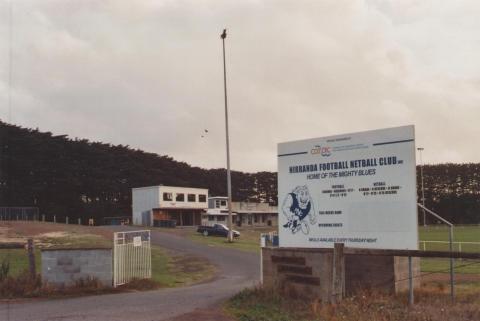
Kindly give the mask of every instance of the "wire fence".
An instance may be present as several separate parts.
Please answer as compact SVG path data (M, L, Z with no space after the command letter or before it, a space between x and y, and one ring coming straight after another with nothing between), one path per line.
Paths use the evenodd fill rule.
M38 207L0 207L0 222L8 222L12 221L19 222L29 222L33 221L54 223L86 225L92 226L97 225L127 225L131 224L130 216L108 217L103 218L83 217L78 217L61 216L40 214Z
M0 221L36 221L40 220L39 209L38 207L0 207Z
M448 251L450 242L446 241L419 241L419 248L424 251L430 250L431 251ZM480 252L480 242L474 242L461 241L457 242L452 242L453 246L453 251L462 252Z

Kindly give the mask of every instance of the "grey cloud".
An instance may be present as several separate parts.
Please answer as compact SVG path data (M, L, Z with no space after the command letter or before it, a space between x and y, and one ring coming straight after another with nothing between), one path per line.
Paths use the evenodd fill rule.
M480 153L470 147L472 142L480 137L476 120L480 118L479 104L480 64L474 57L480 48L478 13L480 5L471 1L448 3L438 6L436 1L251 1L231 2L209 1L32 1L13 1L13 123L69 135L136 147L204 167L223 167L225 163L223 97L220 32L224 26L228 26L227 57L233 169L253 171L276 169L276 143L283 141L408 124L416 124L417 144L425 147L424 158L427 162L480 161ZM8 19L0 19L0 118L7 119L8 69ZM8 1L0 4L0 17L8 17ZM202 130L209 128L209 134L202 138Z

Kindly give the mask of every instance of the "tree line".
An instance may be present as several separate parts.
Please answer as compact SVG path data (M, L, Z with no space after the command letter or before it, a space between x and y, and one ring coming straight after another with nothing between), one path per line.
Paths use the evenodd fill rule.
M92 216L100 221L102 217L131 216L131 188L161 184L186 187L208 188L211 196L226 196L226 169L205 169L191 166L184 162L179 162L168 156L163 156L122 145L113 145L76 138L72 140L65 135L55 135L51 133L12 125L0 121L0 206L35 206L50 219L55 215L58 221L64 221L66 216L72 219L80 218L84 221ZM267 202L276 206L276 173L267 172L247 173L232 170L232 197L234 201Z
M445 163L447 164L427 165L423 167L425 206L451 222L455 224L480 224L480 163L467 163L463 164ZM421 168L417 165L417 193L419 202L422 203ZM426 214L427 224L438 222L433 216ZM418 221L423 224L423 213Z
M72 140L65 135L58 135L8 124L0 121L0 206L35 206L50 219L55 215L58 221L63 221L67 215L70 219L81 218L84 222L91 217L101 221L102 217L123 216L131 216L131 188L145 186L162 185L208 188L211 196L226 196L226 170L222 168L216 169L207 169L191 166L184 162L179 162L168 156L150 153L124 145L113 145L76 138ZM480 224L480 164L439 164L424 166L425 205L429 208L457 224ZM272 172L247 173L238 171L232 171L232 196L234 201L268 202L272 205L277 205L277 174ZM417 190L420 203L421 199L420 171L417 167ZM436 221L428 217L429 224Z

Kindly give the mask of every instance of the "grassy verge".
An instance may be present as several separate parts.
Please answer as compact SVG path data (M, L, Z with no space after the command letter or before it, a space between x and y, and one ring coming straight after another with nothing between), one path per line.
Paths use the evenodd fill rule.
M90 294L95 294L134 290L147 290L162 287L178 287L209 280L215 275L216 269L208 260L202 258L183 255L171 252L157 246L152 246L152 278L148 280L136 280L129 284L116 289L106 288L94 280L81 280L72 286L60 290L41 284L40 278L31 278L27 273L29 268L27 252L23 249L0 249L0 265L8 262L8 275L2 275L0 268L0 297L49 297ZM62 226L59 224L51 226L60 230L34 236L36 269L39 275L41 268L41 248L85 248L112 247L111 239L102 235L88 234L84 232L71 232L67 233L61 232Z
M419 226L419 236L420 240L425 241L449 241L449 228L444 225L432 225L427 227ZM480 242L480 225L460 225L454 227L454 242Z
M154 246L152 249L152 280L153 280L163 287L175 287L188 285L204 281L210 279L215 275L216 269L209 261L203 258L179 255L175 255L159 247Z
M305 300L280 297L275 291L257 288L242 291L227 302L225 306L226 312L236 320L241 321L326 321L352 320L359 321L384 320L401 320L414 321L437 320L443 321L452 320L462 321L471 320L480 320L480 300L477 294L465 294L458 296L456 303L452 304L447 293L437 292L417 292L417 304L412 308L407 307L407 295L391 296L366 292L350 297L335 305L325 303L315 300Z
M442 258L422 258L420 262L421 270L423 272L428 272L449 273L450 265L450 260ZM480 274L480 261L476 260L467 260L455 259L454 262L454 269L455 273L468 274Z
M426 227L420 226L419 229L419 238L423 241L439 241L448 242L449 238L449 228L444 225L431 225ZM468 225L463 226L454 226L454 242L480 242L480 226L476 225ZM421 272L430 272L449 273L449 259L431 258L421 258ZM480 264L474 264L474 261L466 260L454 260L455 273L476 274L480 273ZM427 250L449 251L449 244L445 243L427 243ZM480 252L480 246L476 244L462 244L462 251L467 252ZM459 245L454 243L454 249L455 251L459 250Z
M238 229L241 234L240 237L235 239L233 243L229 243L225 237L211 236L206 237L197 232L192 230L188 236L191 240L212 246L217 246L231 248L243 251L252 252L260 252L260 233L266 233L272 231L272 227L268 228L240 228Z

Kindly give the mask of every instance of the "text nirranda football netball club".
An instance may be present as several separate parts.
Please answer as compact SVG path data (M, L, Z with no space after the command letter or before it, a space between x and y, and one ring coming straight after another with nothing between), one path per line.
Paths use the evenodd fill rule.
M400 164L396 156L392 156L388 157L384 157L364 159L357 160L343 161L323 163L319 163L302 165L297 165L289 166L289 174L300 173L304 173L322 171L338 170L354 168L372 167L381 166L393 165Z

